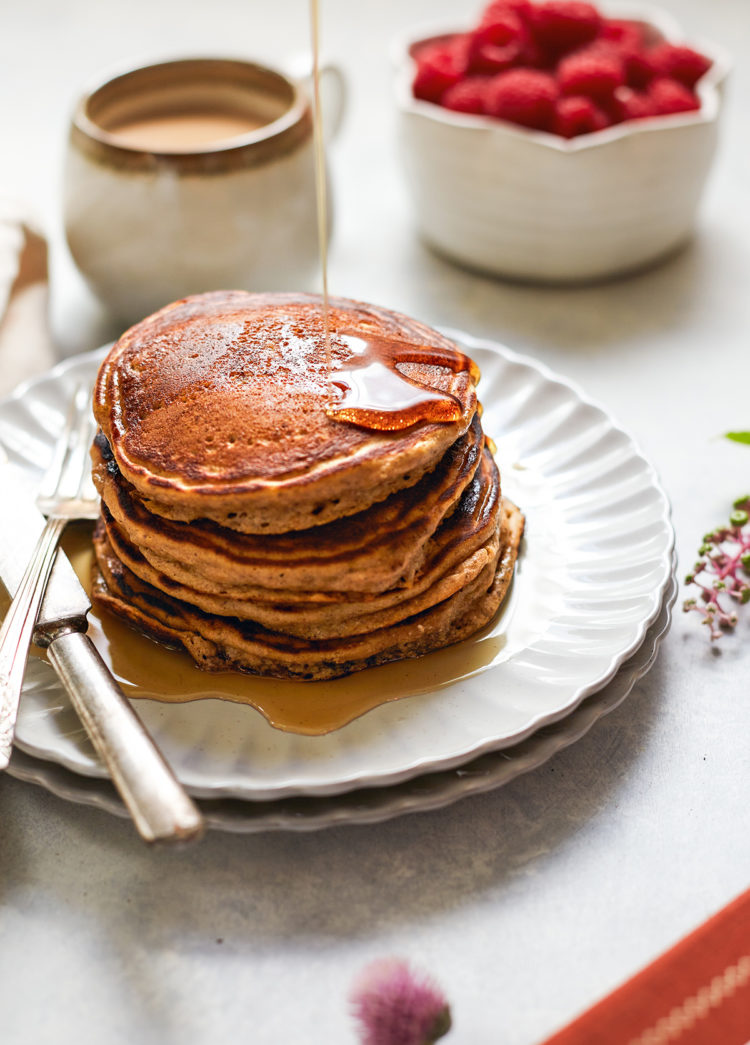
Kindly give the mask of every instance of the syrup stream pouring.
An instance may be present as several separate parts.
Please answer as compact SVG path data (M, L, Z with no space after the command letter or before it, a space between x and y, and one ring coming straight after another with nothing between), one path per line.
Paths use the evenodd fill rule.
M327 251L327 237L328 217L323 118L320 87L319 0L310 0L310 9L313 67L313 123L318 241L321 267L323 300L323 315L326 361L327 386L326 391L327 400L330 404L331 388L330 380L331 370L331 352L329 318L329 307Z

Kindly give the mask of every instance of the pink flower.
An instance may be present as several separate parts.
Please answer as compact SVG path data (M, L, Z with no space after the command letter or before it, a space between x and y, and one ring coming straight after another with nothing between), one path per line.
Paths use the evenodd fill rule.
M451 1025L450 1009L442 992L428 976L414 972L405 961L395 958L384 958L370 963L355 980L349 996L355 1018L360 1022L361 1045L430 1045L447 1032Z

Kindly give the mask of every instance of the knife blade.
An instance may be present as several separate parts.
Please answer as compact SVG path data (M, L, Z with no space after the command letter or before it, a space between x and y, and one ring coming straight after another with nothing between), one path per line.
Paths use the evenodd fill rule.
M183 790L85 632L91 602L65 554L59 550L37 619L35 642L47 648L48 659L56 671L99 756L106 765L142 837L147 841L188 840L202 833L202 818L194 804ZM9 461L0 446L0 489L2 497L0 512L0 578L11 595L15 594L45 522L35 505L35 492L30 478Z

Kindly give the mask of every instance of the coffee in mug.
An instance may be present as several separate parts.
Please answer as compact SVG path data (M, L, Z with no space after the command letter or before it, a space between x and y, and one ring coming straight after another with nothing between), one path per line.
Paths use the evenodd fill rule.
M81 98L72 120L65 173L65 228L71 255L94 292L121 321L132 322L179 297L212 289L285 290L314 289L319 262L311 106L304 88L282 73L252 62L229 59L182 59L130 70L104 82ZM339 113L344 92L340 73L330 65L325 71L337 92Z

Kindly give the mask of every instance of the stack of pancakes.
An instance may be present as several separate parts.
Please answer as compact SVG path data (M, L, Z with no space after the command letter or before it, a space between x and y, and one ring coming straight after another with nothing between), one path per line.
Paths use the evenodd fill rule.
M473 372L418 361L398 363L398 373L414 385L447 394L458 405L456 421L421 421L392 432L336 419L330 410L337 372L350 356L346 337L391 339L394 343L451 351L456 347L442 335L406 317L360 303L333 299L326 338L320 299L310 295L253 295L240 292L215 292L177 302L132 328L115 344L98 373L94 409L100 429L92 451L95 482L103 500L95 536L94 599L161 643L184 647L201 667L304 680L331 678L380 663L419 655L467 637L491 620L507 591L524 523L518 509L501 499L499 475L479 422Z

